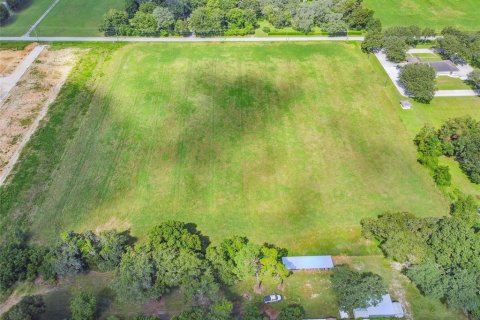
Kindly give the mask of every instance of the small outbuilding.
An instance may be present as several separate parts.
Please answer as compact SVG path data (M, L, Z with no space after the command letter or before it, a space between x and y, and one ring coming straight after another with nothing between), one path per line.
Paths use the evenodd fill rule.
M328 270L334 268L333 260L331 256L292 256L290 257L283 257L282 260L283 263L288 270Z
M403 100L401 101L400 102L401 108L405 110L411 109L412 105L413 104L409 101L407 100Z
M382 295L382 299L376 306L372 306L365 308L357 308L352 311L355 319L385 318L390 318L388 317L397 318L404 318L404 312L403 308L399 302L392 302L391 298L389 294ZM349 314L341 309L340 312L340 319L349 319Z

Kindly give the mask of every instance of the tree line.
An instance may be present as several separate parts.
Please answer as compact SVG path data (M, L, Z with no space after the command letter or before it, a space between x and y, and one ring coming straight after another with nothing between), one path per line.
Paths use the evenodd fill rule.
M226 298L222 289L239 281L255 276L257 287L265 280L273 280L281 283L290 275L280 259L287 254L286 250L270 244L257 245L246 238L235 236L214 245L192 225L177 221L168 221L153 228L149 233L145 241L138 243L128 233L109 230L96 234L91 231L82 233L64 232L51 247L29 245L23 232L14 232L0 248L0 291L7 294L18 281L33 280L40 276L45 280L50 281L92 270L105 271L114 271L115 275L112 286L118 300L132 302L145 302L151 299L158 299L175 289L180 291L186 304L195 307L187 312L215 314L215 319L229 319L233 306Z
M319 27L330 34L346 34L347 30L362 30L379 27L380 21L374 18L374 11L364 7L361 0L328 0L305 2L298 0L178 0L171 1L164 0L126 0L125 10L110 10L105 16L99 29L107 36L157 36L178 35L185 36L193 33L200 36L217 35L240 35L253 34L259 20L266 20L276 28L291 27L300 32L308 33L315 27ZM271 32L267 26L264 31Z
M424 295L440 299L450 308L462 311L468 316L475 319L480 318L480 238L478 233L479 221L475 200L471 196L467 196L457 192L455 200L452 205L451 216L439 218L417 218L413 214L404 212L385 214L376 218L362 219L362 233L368 239L377 239L380 243L380 247L386 255L403 264L405 274L414 282Z

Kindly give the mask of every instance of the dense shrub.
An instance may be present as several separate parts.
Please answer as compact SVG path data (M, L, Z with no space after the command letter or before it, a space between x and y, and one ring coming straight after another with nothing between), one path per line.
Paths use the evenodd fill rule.
M120 262L121 258L127 247L131 239L128 233L120 233L115 230L104 231L97 235L90 231L80 234L71 231L61 234L60 238L53 246L49 254L46 258L46 262L52 271L50 277L73 275L91 269L103 271L109 271L114 269Z
M405 213L383 215L376 219L362 219L362 229L365 236L378 239L385 254L403 263L406 267L406 273L425 295L444 300L450 308L460 310L469 315L473 312L476 312L480 305L480 296L478 290L478 280L480 276L480 239L471 222L466 219L465 211L470 211L471 218L475 208L471 198L460 195L452 210L453 218L448 217L438 218L426 218L420 219Z
M42 265L46 249L39 247L31 247L27 246L23 233L19 232L9 237L7 243L0 246L0 292L5 291L12 287L17 281L26 280L34 280L38 275L40 266Z
M21 10L29 4L29 0L6 0L6 2L9 8L14 11L19 11Z
M403 67L400 73L399 79L402 83L406 89L407 93L413 95L414 99L424 103L429 103L433 99L435 92L436 88L435 81L436 77L436 73L434 69L430 66L425 64L419 63L413 64L408 64Z
M70 309L72 317L70 318L73 320L94 320L97 306L97 302L95 296L89 292L79 291L74 294L70 302Z
M447 27L442 30L442 35L443 37L437 40L438 44L438 49L440 53L445 59L449 59L456 63L462 64L467 62L475 66L480 67L480 32L473 33L469 32L464 32L452 27Z
M256 27L258 19L265 19L276 28L293 27L298 34L307 34L315 27L319 27L324 31L332 35L346 34L348 29L355 30L381 30L381 23L373 17L374 11L364 8L362 0L340 0L303 2L299 0L287 0L283 1L269 0L253 0L231 1L205 0L162 1L144 0L126 0L124 12L127 19L129 20L127 24L121 23L121 27L114 23L111 16L106 15L100 29L108 36L117 35L137 35L152 36L172 34L186 35L192 33L202 36L227 35L244 35L253 33ZM154 31L152 20L148 14L153 14L157 24ZM139 11L144 13L135 18Z
M99 30L103 32L107 36L122 35L121 30L128 25L128 14L125 12L113 9L112 8L109 12L104 15L104 18Z
M45 305L41 296L26 296L18 303L9 309L10 310L3 315L2 320L40 320L41 316L45 311Z
M8 20L10 16L10 13L5 5L6 4L1 3L0 6L0 25L6 23Z
M386 293L386 288L381 277L378 275L368 272L358 272L346 266L342 265L334 268L332 275L331 274L332 289L336 296L339 307L346 312L350 312L355 308L365 308L376 305L382 300L382 296ZM289 318L288 316L282 319L303 319L304 313L303 315Z
M451 176L449 172L449 167L447 166L439 166L434 169L434 179L437 185L442 186L450 186L451 184Z
M397 63L405 61L406 57L406 53L407 45L405 41L402 37L396 36L388 36L390 37L385 37L382 43L386 54L387 59L392 62L396 62ZM379 42L379 39L375 40Z
M304 308L300 305L296 304L292 304L285 307L281 310L277 319L280 320L302 320L304 319L306 314Z
M475 70L469 73L468 77L468 81L470 81L475 87L480 89L480 70L478 69Z

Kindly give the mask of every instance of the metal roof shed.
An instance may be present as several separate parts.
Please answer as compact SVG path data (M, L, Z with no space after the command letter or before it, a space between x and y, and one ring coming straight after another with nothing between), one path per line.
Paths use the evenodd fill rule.
M383 295L381 302L375 306L371 306L367 308L358 308L353 310L355 320L356 319L361 318L366 319L364 318L387 317L403 317L403 309L399 303L393 303L389 294L385 294L387 295Z
M288 270L303 270L320 269L324 270L333 268L334 266L333 261L331 256L294 256L290 257L283 257L282 260L283 263Z

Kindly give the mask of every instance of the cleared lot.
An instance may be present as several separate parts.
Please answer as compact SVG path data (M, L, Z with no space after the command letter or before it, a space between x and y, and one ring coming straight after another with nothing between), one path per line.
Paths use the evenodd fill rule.
M375 245L361 240L359 220L393 210L411 211L424 216L447 214L448 205L425 170L416 161L415 149L393 109L397 108L398 96L388 82L375 58L363 55L355 43L325 43L320 44L148 44L128 45L116 51L104 69L96 71L88 79L98 77L98 87L84 89L73 82L70 87L80 93L68 97L68 106L82 104L75 108L89 108L85 118L78 122L79 129L68 141L59 163L51 163L55 171L41 170L43 177L32 175L22 181L31 187L27 190L8 195L3 214L9 217L12 212L36 212L30 219L36 239L47 240L65 229L128 227L140 237L156 222L173 218L195 223L215 241L234 234L245 235L258 242L268 241L284 246L296 253L328 252L365 254L376 250ZM63 144L54 140L75 126L55 117L55 136L42 137L36 155L44 150L63 150ZM39 182L49 181L48 187L34 185L37 178ZM45 155L53 162L51 152Z

